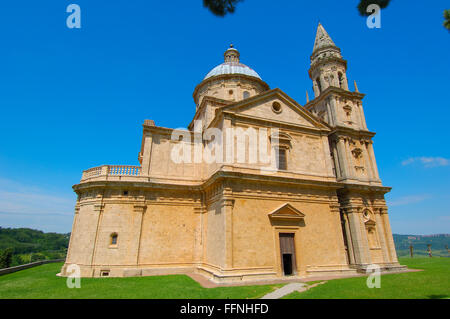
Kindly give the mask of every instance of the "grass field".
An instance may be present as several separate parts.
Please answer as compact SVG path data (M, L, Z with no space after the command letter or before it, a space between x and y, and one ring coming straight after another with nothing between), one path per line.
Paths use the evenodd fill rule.
M66 287L66 278L55 277L63 264L48 264L6 275L0 277L0 298L41 298L45 299L62 298L128 298L195 299L226 298L235 299L258 298L283 285L269 285L213 288L209 289L203 288L188 276L181 275L131 278L82 278L81 283L81 289L70 289ZM292 299L301 298L434 298L450 298L450 258L403 258L399 261L410 268L425 269L420 272L384 275L381 278L381 288L368 289L366 285L366 277L362 277L332 280L324 284L302 293L295 292L285 297Z
M107 298L128 299L132 298L141 299L153 298L158 299L228 299L259 298L283 285L244 286L238 287L224 287L207 289L202 287L190 277L183 275L125 278L81 278L81 289L70 289L66 287L66 278L54 276L61 270L62 263L54 263L36 267L6 275L0 276L0 299L15 299L19 298L34 299L38 298L49 299L61 298L66 299L102 299Z
M402 265L406 265L412 269L422 269L425 271L397 274L390 274L381 276L381 288L376 288L368 289L366 283L367 277L360 277L332 280L328 282L301 293L295 292L283 298L288 299L334 299L338 298L351 299L412 299L433 299L450 298L450 258L427 258L400 258L399 260Z

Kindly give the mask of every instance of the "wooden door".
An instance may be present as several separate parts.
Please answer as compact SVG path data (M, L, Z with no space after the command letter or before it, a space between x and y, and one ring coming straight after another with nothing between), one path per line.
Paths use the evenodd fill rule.
M280 246L281 260L282 270L285 275L294 275L296 272L296 260L295 251L294 234L290 233L280 233L279 236Z

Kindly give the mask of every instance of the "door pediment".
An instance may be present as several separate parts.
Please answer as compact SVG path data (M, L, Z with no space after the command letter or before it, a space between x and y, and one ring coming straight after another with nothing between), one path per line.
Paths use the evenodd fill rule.
M276 209L270 213L268 215L271 220L295 221L303 221L305 215L290 204L288 203L287 203Z

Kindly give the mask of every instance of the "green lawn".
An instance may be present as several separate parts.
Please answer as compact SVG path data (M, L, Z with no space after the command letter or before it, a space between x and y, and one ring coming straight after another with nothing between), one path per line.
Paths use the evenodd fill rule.
M188 276L182 275L126 278L81 278L81 289L74 288L69 290L66 285L66 278L56 277L63 263L54 264L47 264L6 275L0 276L0 299L15 298L33 299L38 298L48 299L65 298L95 299L112 298L116 299L139 298L184 299L192 299L211 298L236 299L259 298L283 285L268 285L233 287L224 287L207 289L202 287Z
M62 265L62 263L44 265L6 275L0 277L0 298L42 298L46 299L61 298L125 298L200 299L228 298L233 299L258 298L283 285L268 285L214 288L210 289L203 288L188 276L180 275L130 278L81 278L81 289L69 289L66 285L66 278L56 277ZM331 280L324 284L302 293L295 292L285 297L290 299L305 298L346 298L450 298L450 258L401 258L400 263L410 268L423 269L425 271L409 273L384 275L381 278L381 288L368 289L366 285L366 277L362 277Z
M337 298L352 299L356 298L365 299L369 298L386 299L394 299L399 298L412 299L433 299L450 298L450 258L400 258L399 260L402 265L406 265L412 269L423 269L424 271L409 273L383 275L381 278L381 288L375 288L369 289L366 284L367 277L361 277L331 280L324 284L320 285L302 293L295 292L283 298L290 299L333 299Z

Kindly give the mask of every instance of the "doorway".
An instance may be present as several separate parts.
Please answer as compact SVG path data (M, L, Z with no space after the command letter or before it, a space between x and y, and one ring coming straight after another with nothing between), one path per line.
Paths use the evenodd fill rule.
M294 234L290 233L280 233L279 236L280 245L281 261L282 271L285 276L295 275L296 271L295 245L294 242Z

